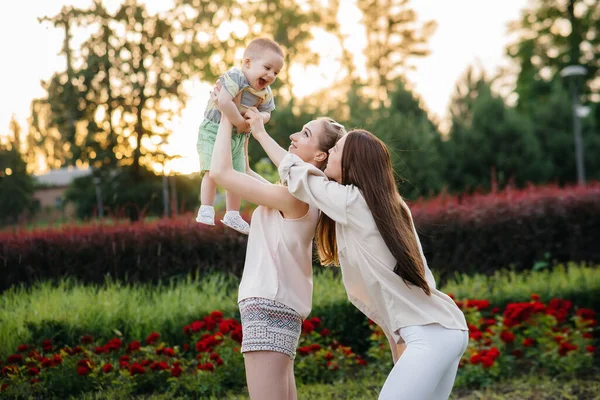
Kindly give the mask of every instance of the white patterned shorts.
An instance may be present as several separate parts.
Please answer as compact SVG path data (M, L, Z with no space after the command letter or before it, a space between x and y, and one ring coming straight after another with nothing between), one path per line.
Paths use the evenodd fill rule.
M283 353L294 359L296 354L296 350L301 331L302 321L302 317L295 311L291 308L279 302L263 298L255 298L242 299L238 304L240 309L243 337L241 351L242 353L256 351L271 351Z

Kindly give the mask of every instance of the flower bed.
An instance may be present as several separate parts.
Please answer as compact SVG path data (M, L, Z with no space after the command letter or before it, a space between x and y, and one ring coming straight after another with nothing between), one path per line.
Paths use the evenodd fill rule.
M133 340L127 343L119 334L107 340L84 335L77 345L58 347L48 338L37 345L21 344L13 354L1 361L0 390L9 397L54 396L61 398L111 387L126 395L154 393L168 393L174 396L218 396L230 390L241 390L245 384L243 359L239 351L242 336L241 325L236 319L225 319L219 310L182 328L187 340L174 346L161 341L160 333L151 331L144 340ZM469 346L463 357L457 380L457 386L476 387L524 373L540 373L552 376L583 374L591 368L596 349L593 345L593 330L596 325L596 313L589 309L574 309L570 301L555 299L544 305L535 294L529 302L511 303L503 310L491 306L487 300L456 301L467 317L470 334ZM295 366L296 379L303 383L323 382L330 383L367 374L386 374L391 369L391 358L386 338L378 327L371 323L371 347L365 355L356 354L352 348L343 345L316 316L304 321Z

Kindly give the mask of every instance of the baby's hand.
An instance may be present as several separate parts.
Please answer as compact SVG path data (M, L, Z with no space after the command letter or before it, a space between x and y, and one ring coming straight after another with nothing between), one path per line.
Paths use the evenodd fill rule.
M249 124L251 131L254 137L258 134L264 133L265 131L263 118L259 111L254 107L249 107L245 114L246 119Z

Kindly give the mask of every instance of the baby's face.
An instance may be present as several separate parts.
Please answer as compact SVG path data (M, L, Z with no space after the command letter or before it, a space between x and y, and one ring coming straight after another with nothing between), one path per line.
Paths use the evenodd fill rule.
M276 78L283 66L283 58L275 52L271 50L266 50L261 54L244 60L244 71L251 87L255 90L261 90L275 82Z

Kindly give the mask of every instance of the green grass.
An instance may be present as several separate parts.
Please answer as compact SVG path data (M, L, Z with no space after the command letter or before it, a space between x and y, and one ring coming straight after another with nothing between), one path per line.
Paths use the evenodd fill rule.
M117 328L127 339L144 337L152 331L159 331L166 340L183 340L183 326L218 308L230 317L237 317L237 278L224 275L213 275L208 277L189 277L185 280L165 285L131 285L109 281L100 286L84 285L66 279L56 284L47 282L38 284L30 288L17 287L0 294L0 357L4 357L15 350L19 344L49 338L68 343L86 333L106 338L114 335ZM461 276L447 283L442 290L459 298L486 298L494 304L502 305L509 301L526 301L532 293L538 293L546 300L554 296L568 298L579 306L591 306L587 303L600 298L600 267L571 265L567 267L560 266L550 271L521 274L510 272L498 272L493 277L477 276ZM313 310L319 311L336 304L350 307L338 270L315 267ZM339 313L347 310L342 307L333 311ZM332 322L336 326L344 322Z
M600 400L600 381L589 379L580 379L564 381L555 381L548 378L538 378L531 376L523 379L500 382L488 388L475 390L455 389L450 399L455 400L546 400L566 399L589 400ZM298 384L298 398L316 400L369 400L376 399L386 377L381 376L341 382L330 385L325 384L305 385ZM109 400L123 398L121 393L109 390L106 391L76 397L83 400ZM149 400L177 400L185 398L157 394L150 396L138 397ZM230 393L229 395L220 398L230 400L249 400L248 393Z
M590 306L597 305L600 292L600 267L571 263L567 265L559 265L551 269L535 272L517 273L513 271L497 271L491 276L479 275L461 275L446 283L442 290L447 293L452 293L457 299L466 298L487 299L493 304L502 305L509 301L528 301L532 293L540 294L541 299L546 301L552 298L561 297L572 299L578 306Z

